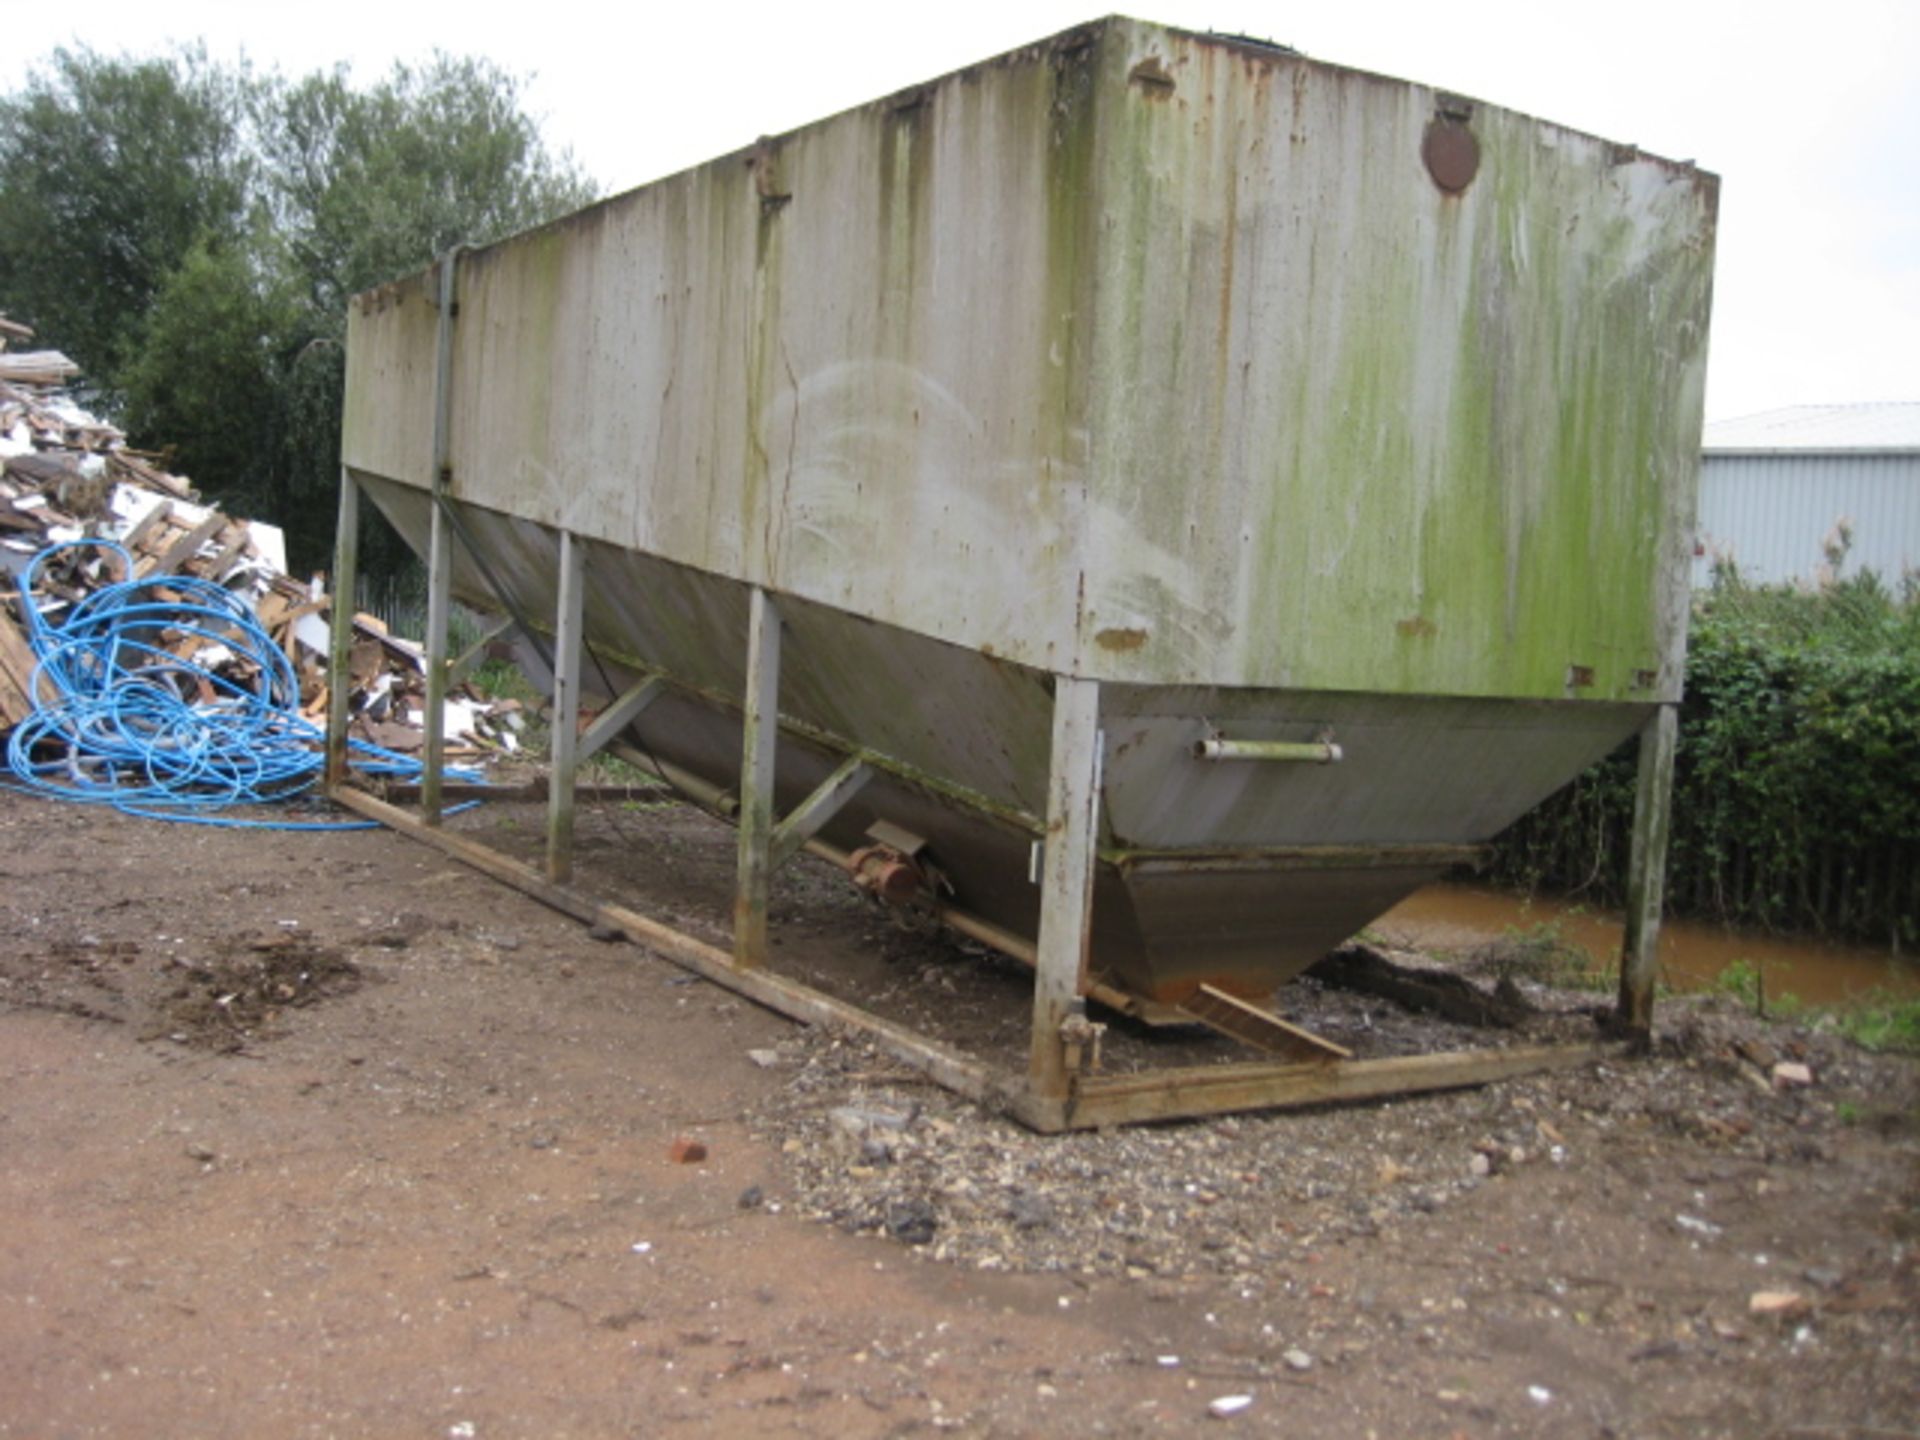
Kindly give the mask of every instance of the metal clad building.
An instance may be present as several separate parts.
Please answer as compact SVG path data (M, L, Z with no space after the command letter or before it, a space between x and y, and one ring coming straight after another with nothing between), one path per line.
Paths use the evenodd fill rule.
M1809 581L1827 564L1823 546L1843 520L1852 532L1843 574L1872 568L1891 583L1920 566L1920 401L1840 405L1800 405L1710 424L1705 429L1699 501L1699 546L1695 563L1695 583L1708 584L1715 560L1729 558L1749 582Z

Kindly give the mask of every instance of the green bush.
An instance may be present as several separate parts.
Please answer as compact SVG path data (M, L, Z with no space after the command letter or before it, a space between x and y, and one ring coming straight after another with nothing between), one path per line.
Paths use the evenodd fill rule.
M1881 993L1864 997L1858 1003L1833 1011L1835 1028L1868 1050L1920 1054L1920 999L1896 997Z
M1747 585L1725 570L1696 598L1677 756L1667 891L1669 912L1731 923L1835 935L1906 948L1920 941L1920 601L1911 575L1895 590L1870 571L1810 589ZM1630 743L1508 831L1497 844L1494 874L1509 883L1586 895L1609 905L1623 901L1634 794L1635 745Z

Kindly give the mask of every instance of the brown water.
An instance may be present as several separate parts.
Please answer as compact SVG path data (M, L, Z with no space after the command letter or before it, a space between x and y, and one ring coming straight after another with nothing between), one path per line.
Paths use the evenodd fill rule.
M1741 962L1759 968L1767 997L1792 994L1809 1004L1838 1004L1875 990L1902 996L1920 996L1920 962L1876 948L1835 944L1813 939L1742 932L1670 918L1662 924L1659 949L1663 981L1679 991L1709 988L1728 967ZM1527 900L1488 887L1440 883L1421 890L1369 927L1385 938L1437 950L1465 950L1544 925L1553 927L1562 941L1586 951L1597 969L1616 969L1625 926L1621 915L1542 897Z

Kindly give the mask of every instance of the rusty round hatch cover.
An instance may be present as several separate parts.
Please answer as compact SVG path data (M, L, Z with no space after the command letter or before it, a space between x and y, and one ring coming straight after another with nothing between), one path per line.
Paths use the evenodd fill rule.
M1422 157L1433 180L1442 190L1450 194L1462 193L1476 176L1481 156L1478 143L1472 132L1464 123L1445 117L1436 117L1427 127L1422 146Z

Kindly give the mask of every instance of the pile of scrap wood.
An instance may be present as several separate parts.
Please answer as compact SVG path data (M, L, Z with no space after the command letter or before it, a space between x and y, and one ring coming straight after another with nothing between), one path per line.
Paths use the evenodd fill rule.
M332 602L319 575L305 582L287 575L284 542L278 527L232 517L199 501L190 482L163 469L161 457L130 449L120 431L86 413L63 392L79 368L57 351L8 353L8 345L32 339L30 331L0 315L0 736L32 712L35 658L20 586L32 567L31 603L50 627L89 593L122 580L190 576L214 583L246 601L298 676L300 713L317 719L325 714ZM356 735L391 751L410 752L422 748L426 662L423 647L391 635L377 617L356 613L350 654ZM514 701L495 702L469 685L454 692L447 705L448 754L470 756L515 749L522 720ZM232 659L218 654L219 641L186 628L178 636L177 659L211 669ZM87 540L115 541L132 560L132 577L105 547L67 546L42 557L48 545ZM42 680L40 700L52 700Z

